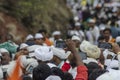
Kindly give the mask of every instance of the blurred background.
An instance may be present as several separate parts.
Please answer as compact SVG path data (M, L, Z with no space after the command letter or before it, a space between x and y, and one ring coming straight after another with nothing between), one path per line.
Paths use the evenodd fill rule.
M52 32L56 30L60 30L64 35L61 35L66 38L66 37L70 36L69 33L70 30L74 29L75 23L77 22L81 23L82 27L80 28L85 32L87 29L88 31L87 22L89 18L95 19L97 27L98 26L102 25L100 24L106 25L108 25L104 27L110 27L112 23L119 31L120 29L120 0L0 0L0 43L5 42L11 35L13 39L13 40L18 43L24 41L25 37L29 34L35 34L40 29L46 29L48 33L48 35L51 35Z

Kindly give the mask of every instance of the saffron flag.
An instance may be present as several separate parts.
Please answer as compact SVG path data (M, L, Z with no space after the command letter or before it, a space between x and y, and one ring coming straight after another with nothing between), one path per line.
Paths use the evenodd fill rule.
M16 62L15 68L14 69L12 73L8 78L7 80L22 80L20 77L20 71L21 69L20 60L19 58Z

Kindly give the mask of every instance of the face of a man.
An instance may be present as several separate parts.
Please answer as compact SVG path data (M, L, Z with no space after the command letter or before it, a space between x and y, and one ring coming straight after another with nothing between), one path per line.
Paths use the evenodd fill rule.
M4 52L6 53L1 53L2 55L2 61L1 61L3 65L8 64L10 62L10 58L9 53Z
M90 27L94 27L95 24L93 23L89 23L88 26Z
M111 35L109 31L105 31L104 33L104 37L110 37L110 35Z
M76 28L75 26L76 30L80 30L80 26L76 26Z
M28 55L29 51L28 53L27 47L24 48L20 50L24 55Z
M80 44L80 41L76 40L72 40L75 42L76 48L79 48Z
M39 45L43 45L44 41L44 40L40 38L36 38L38 39L35 39L35 43Z
M55 40L57 40L61 38L61 35L56 35L54 36Z

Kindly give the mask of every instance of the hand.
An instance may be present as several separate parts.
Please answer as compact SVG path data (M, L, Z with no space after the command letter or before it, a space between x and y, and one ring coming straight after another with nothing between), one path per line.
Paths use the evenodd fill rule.
M68 49L72 51L76 49L75 44L72 40L66 40L66 44L68 48Z
M67 39L66 44L69 50L71 50L71 51L73 54L75 58L74 60L76 60L76 62L77 66L81 65L85 65L84 64L82 61L81 57L78 53L76 49L75 44L72 40L68 40Z
M16 53L14 59L15 60L17 60L19 57L20 56L24 54L20 51Z

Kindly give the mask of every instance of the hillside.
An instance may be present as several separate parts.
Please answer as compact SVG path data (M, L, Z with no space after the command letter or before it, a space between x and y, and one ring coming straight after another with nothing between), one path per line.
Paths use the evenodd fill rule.
M10 33L14 36L19 35L23 35L19 37L19 40L25 37L28 33L34 33L38 31L38 29L48 29L46 30L50 33L55 30L61 30L64 34L66 31L66 30L69 20L70 19L72 15L68 8L66 6L65 0L0 0L0 20L1 24L3 24L2 28L5 28L6 31L3 31L5 34L5 32ZM6 23L7 25L9 21L12 25L6 26ZM1 34L3 34L2 31L1 31L0 30ZM21 33L18 32L20 31ZM17 40L16 38L14 37Z

